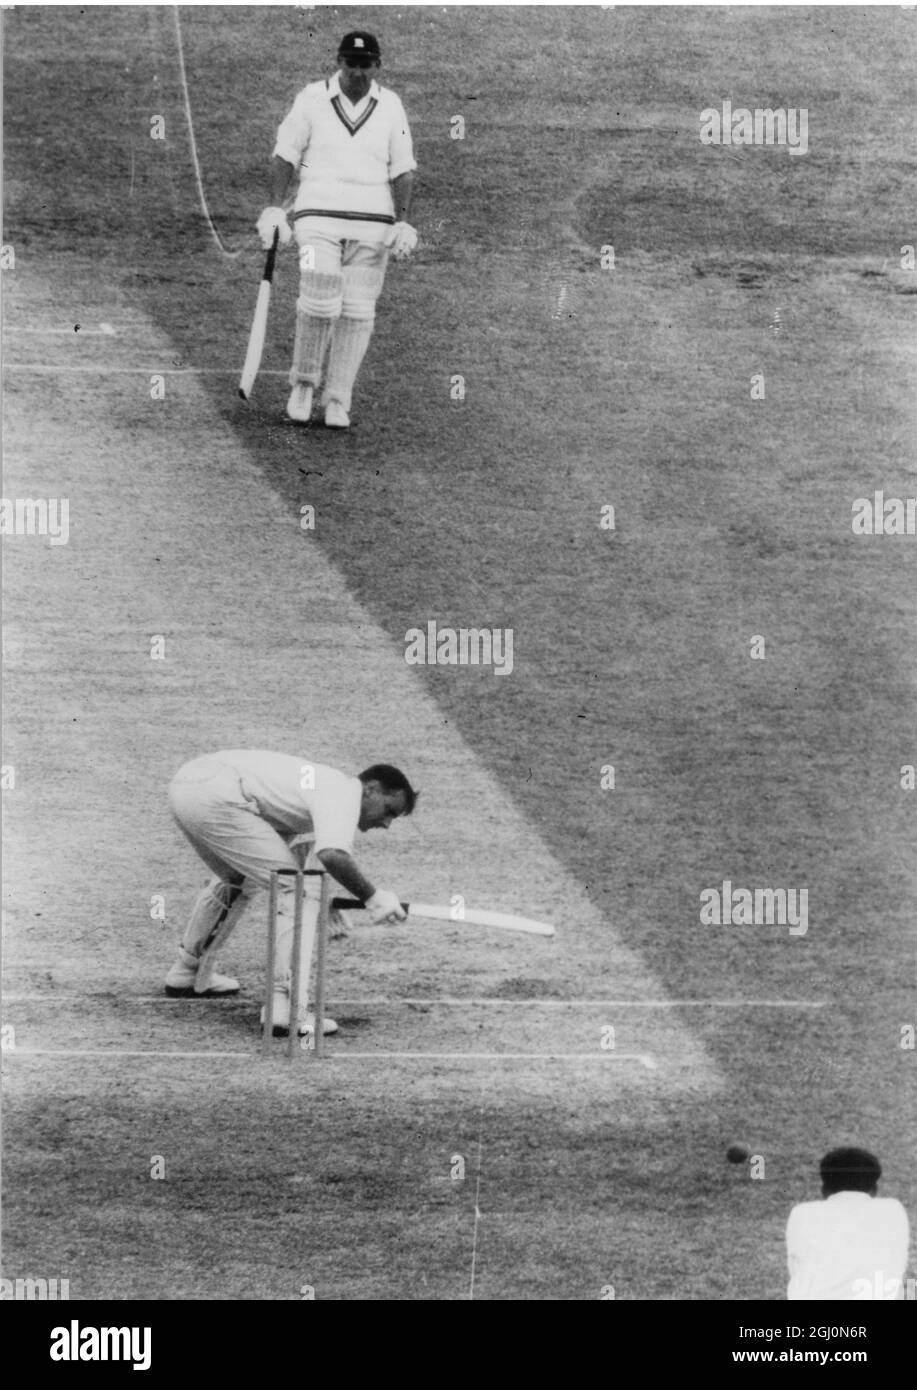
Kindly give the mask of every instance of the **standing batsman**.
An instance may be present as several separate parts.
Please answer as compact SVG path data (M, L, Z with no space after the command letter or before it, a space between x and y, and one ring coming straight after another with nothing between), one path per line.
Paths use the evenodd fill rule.
M374 764L355 778L326 765L275 752L230 749L199 758L182 767L169 785L170 806L180 828L214 876L197 898L176 959L166 978L166 993L174 997L222 997L239 992L239 981L212 972L213 950L226 942L255 889L269 887L271 870L301 867L290 842L303 840L309 845L305 868L325 870L366 905L375 924L404 920L405 914L396 893L376 888L361 871L351 852L356 829L388 828L394 819L412 813L417 795L402 772L389 764ZM294 884L284 877L279 880L273 1008L274 1035L287 1035L290 1027L290 976L293 942ZM305 877L299 998L305 1011L309 990L312 950L320 906L320 878ZM294 1025L303 1036L314 1029L314 1017L304 1013ZM324 1032L337 1032L337 1023L326 1017Z
M280 245L288 244L292 234L283 205L294 177L299 179L293 216L301 266L288 416L303 423L311 419L314 393L325 379L322 401L326 426L348 428L352 391L373 331L376 302L381 292L389 255L402 261L416 248L417 234L408 222L415 165L408 121L399 97L374 79L382 61L378 42L371 33L356 30L342 38L338 55L339 69L332 77L305 86L279 128L271 167L271 203L258 218L257 229L266 249L278 230Z

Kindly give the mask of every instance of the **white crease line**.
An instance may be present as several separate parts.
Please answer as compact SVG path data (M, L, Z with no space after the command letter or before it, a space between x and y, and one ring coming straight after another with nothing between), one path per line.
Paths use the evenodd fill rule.
M629 1008L724 1007L728 1008L755 1007L780 1008L784 1007L823 1008L826 1001L786 1000L642 1000L528 998L524 999L487 998L441 998L429 999L407 998L336 999L329 1001L333 1005L364 1006L399 1005L403 1004L424 1006L441 1005L447 1006L556 1007L589 1008L600 1007ZM161 1002L184 1002L165 999Z
M472 1052L455 1053L407 1051L402 1052L384 1051L358 1052L349 1051L334 1054L326 1052L318 1061L351 1060L496 1061L586 1061L613 1062L636 1061L649 1070L658 1070L658 1064L650 1054L632 1054L609 1052L572 1053L560 1052L538 1053ZM101 1058L169 1058L205 1060L209 1059L242 1058L250 1061L262 1059L261 1051L223 1051L215 1052L193 1051L121 1050L76 1050L26 1049L18 1046L4 1050L3 1059L16 1057ZM285 1045L279 1043L275 1051L279 1054ZM310 1049L300 1049L305 1055Z
M594 1052L585 1053L561 1052L531 1053L481 1052L469 1053L421 1052L416 1051L396 1052L356 1052L348 1050L347 1052L325 1053L323 1060L335 1060L408 1059L466 1061L470 1060L555 1061L588 1061L611 1062L636 1061L649 1070L658 1070L658 1065L650 1055L621 1053L610 1051L604 1053Z
M117 336L115 328L110 323L100 323L98 328L84 328L78 325L71 327L53 327L49 326L41 327L27 326L5 325L3 331L7 333L16 333L36 335L65 335L75 339L82 337L93 336L112 337Z
M239 375L242 368L188 368L172 369L154 366L148 368L138 367L115 367L61 364L57 365L21 363L4 363L3 371L43 372L89 374L104 376L115 375L168 376ZM279 377L288 378L288 371L261 369L258 374L259 377Z
M71 1057L75 1058L90 1057L166 1057L203 1059L212 1058L244 1058L251 1059L260 1054L250 1052L154 1051L106 1050L72 1050L28 1049L17 1046L3 1050L4 1060L18 1056L39 1057Z
M826 1000L645 1000L527 998L523 999L479 998L446 998L380 997L363 999L339 998L326 1001L329 1006L369 1007L402 1005L462 1007L477 1006L503 1007L632 1008L824 1008ZM116 997L118 1001L171 1006L235 1001L242 1003L250 1002L243 996L233 995L222 1001L217 998L169 998L165 996L113 996L111 992L97 992L84 994L47 992L39 994L3 995L4 1002L47 1002L51 1004L73 1001L110 999Z

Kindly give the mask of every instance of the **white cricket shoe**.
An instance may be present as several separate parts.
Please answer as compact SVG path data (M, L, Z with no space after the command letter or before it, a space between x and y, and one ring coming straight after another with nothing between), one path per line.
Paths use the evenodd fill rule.
M194 989L197 973L197 962L190 966L180 959L170 968L165 981L165 991L167 996L175 998L205 998L222 997L237 994L241 988L237 979L213 972L207 990L199 994Z
M289 1033L289 997L285 994L275 994L274 1001L272 1032L272 1037L287 1037ZM313 1013L306 1013L300 1020L297 1031L300 1037L315 1033L315 1018ZM326 1016L323 1021L323 1036L335 1035L339 1030L339 1026L335 1020ZM264 1029L266 1009L262 1007L260 1018L261 1029Z
M287 414L290 419L303 423L307 423L311 420L314 390L311 385L304 383L297 383L292 390L287 405Z
M313 1013L308 1013L301 1019L298 1030L299 1036L305 1036L315 1032L315 1017ZM332 1018L325 1016L323 1020L322 1035L327 1036L336 1034L339 1030L339 1024Z
M350 417L339 401L331 400L326 404L324 420L326 427L335 428L348 428L350 424Z

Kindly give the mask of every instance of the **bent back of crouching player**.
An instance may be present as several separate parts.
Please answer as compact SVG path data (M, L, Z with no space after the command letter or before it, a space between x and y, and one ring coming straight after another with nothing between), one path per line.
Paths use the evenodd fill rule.
M402 772L389 764L373 764L356 777L301 757L264 750L222 750L184 764L168 788L170 807L179 827L213 875L195 903L176 960L166 978L166 992L173 997L223 997L239 992L239 981L214 972L215 954L225 945L256 889L268 889L274 869L297 869L302 852L307 869L323 869L368 907L373 923L400 920L406 915L395 892L374 887L352 855L355 832L388 828L397 817L411 814L418 796ZM274 1033L281 1036L295 1026L302 1035L312 1030L313 1021L307 1010L313 944L320 906L320 879L310 876L305 879L299 995L304 1014L295 1022L290 1019L290 992L294 920L294 885L291 877L280 881L276 906L277 935L273 989ZM325 1018L325 1032L338 1031L334 1021Z

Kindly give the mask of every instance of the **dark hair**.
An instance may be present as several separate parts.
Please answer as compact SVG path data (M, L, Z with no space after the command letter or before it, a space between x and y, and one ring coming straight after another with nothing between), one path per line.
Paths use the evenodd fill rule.
M866 1150L855 1148L838 1148L827 1153L821 1161L820 1167L823 1189L827 1195L849 1190L870 1193L874 1191L882 1174L880 1162L875 1156Z
M397 767L387 764L374 764L359 774L359 779L364 785L370 781L377 781L385 793L403 792L405 797L405 815L411 814L416 804L419 794L411 786L407 778Z

